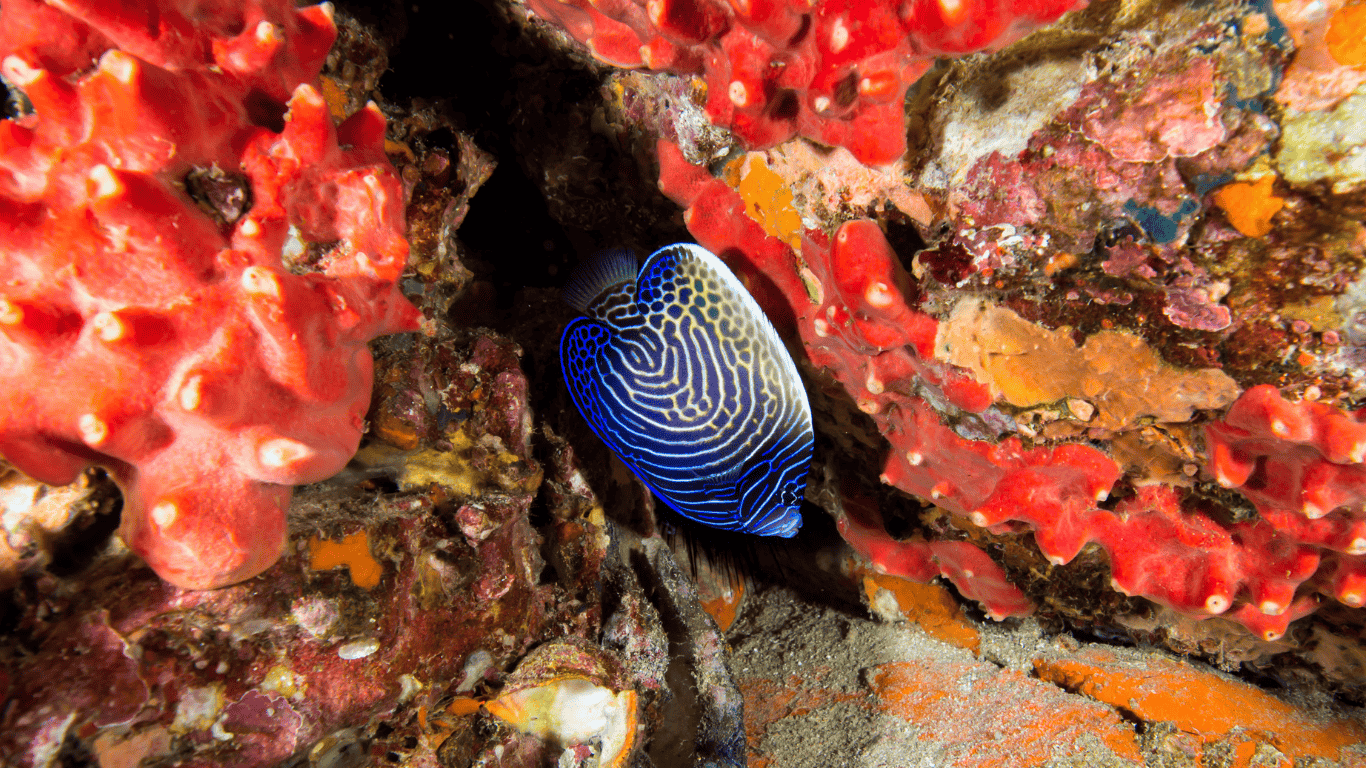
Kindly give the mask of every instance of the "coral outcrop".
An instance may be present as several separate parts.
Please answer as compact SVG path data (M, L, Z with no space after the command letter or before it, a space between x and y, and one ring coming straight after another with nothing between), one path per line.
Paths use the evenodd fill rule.
M255 575L275 562L285 542L285 512L294 484L320 480L338 471L357 448L370 395L372 361L365 344L376 335L415 328L419 315L395 288L409 249L403 235L403 188L383 152L384 118L372 104L336 127L314 83L335 34L329 5L295 9L291 3L262 0L234 6L79 2L54 6L19 0L0 12L0 49L4 76L31 104L32 112L0 124L0 225L4 241L0 272L0 387L8 393L0 412L0 454L44 483L67 484L91 463L109 468L124 490L122 537L164 578L180 587L211 588Z
M849 220L828 239L819 229L801 232L798 252L747 215L740 193L685 160L676 146L660 141L661 188L687 207L684 219L700 243L732 261L775 315L793 317L811 363L833 375L891 443L881 479L997 535L1026 529L1051 564L1068 564L1092 541L1108 553L1113 587L1195 616L1227 615L1267 639L1280 638L1290 622L1315 610L1320 593L1352 607L1362 604L1362 532L1360 479L1366 434L1357 418L1325 405L1288 405L1268 386L1243 392L1218 371L1183 373L1149 362L1150 372L1112 370L1116 362L1150 358L1139 339L1127 336L1118 353L1083 366L1074 361L1050 393L1025 396L1017 405L1074 398L1073 408L1101 437L1144 415L1180 422L1190 418L1194 409L1230 408L1226 420L1209 424L1213 474L1225 487L1244 487L1262 518L1222 525L1198 510L1182 488L1155 483L1141 485L1111 505L1104 505L1125 472L1108 454L1080 441L1027 447L1018 435L997 439L1000 432L1023 431L993 405L992 389L951 364L960 348L1006 361L1054 346L1060 355L1083 357L1086 349L1111 335L1093 335L1082 348L1043 332L973 336L951 331L962 319L942 323L914 308L919 292L874 221ZM847 498L839 522L846 539L883 571L922 580L943 574L996 617L1029 612L1030 605L995 563L971 542L898 541L882 533L876 511L852 512ZM1149 381L1163 403L1181 412L1158 414L1143 392ZM1022 320L1003 310L976 309L1017 330ZM1029 380L1013 374L1010 387L1023 388ZM1079 378L1068 390L1067 375Z
M1317 584L1320 591L1352 607L1366 606L1366 513L1362 509L1366 494L1366 429L1361 412L1349 413L1324 404L1311 402L1289 403L1272 387L1263 385L1249 389L1229 410L1225 419L1205 427L1210 451L1210 472L1221 486L1237 489L1254 503L1261 518L1299 542L1321 550L1323 563Z
M0 219L7 231L3 373L22 353L51 371L23 374L14 454L39 470L55 456L87 468L75 484L53 489L0 463L0 583L8 644L0 645L0 763L7 765L535 765L812 763L1354 764L1366 736L1349 705L1366 702L1366 474L1366 189L1360 182L1360 2L1100 1L1000 53L944 60L892 110L857 95L831 128L910 125L900 162L867 167L847 148L802 138L748 153L706 117L707 96L730 95L702 77L590 67L576 40L529 16L528 0L392 6L381 18L336 12L337 38L315 80L328 14L279 6L14 1L0 7L12 120L0 129ZM688 239L685 228L731 263L789 343L811 396L819 440L802 536L780 542L679 535L664 511L577 418L555 363L567 267L601 247L652 248ZM241 487L288 494L287 484L249 464L262 431L339 455L352 413L365 417L361 448L337 476L293 490L283 555L254 579L214 590L179 590L109 542L125 489L174 477L212 506ZM664 2L545 0L546 7L611 18L637 10L659 31L685 9L718 8L729 28L677 51L722 51L767 12L806 15L811 23L752 83L794 77L843 13L852 48L874 25L871 8L973 13L992 4ZM401 290L425 314L424 331L372 340L375 392L362 402L363 338L413 317L393 289L397 260L357 277L397 236L392 217L358 232L348 168L376 168L376 206L404 205L410 251ZM758 118L797 135L808 95L780 87ZM305 316L290 309L335 289L371 330L349 331L338 307ZM50 311L62 348L13 341ZM111 219L97 165L123 189L133 215ZM206 529L260 547L226 506ZM109 260L33 256L42 237ZM281 313L266 312L247 289L279 285ZM157 523L156 505L130 491L126 514ZM383 105L390 185L370 99ZM278 36L283 44L259 70L252 50Z
M1077 0L817 0L749 0L725 3L718 0L623 0L605 3L586 0L528 0L534 11L586 44L597 58L620 67L639 67L705 76L707 87L706 111L715 124L727 126L752 148L768 148L797 135L849 149L862 162L872 165L894 162L906 149L903 103L906 89L931 67L933 57L999 49L1084 3Z
M365 477L391 476L403 489L380 495L344 481L313 485L296 497L290 532L299 544L253 582L203 592L175 589L147 571L107 557L71 580L33 574L13 604L22 615L13 638L32 652L5 655L0 670L6 706L0 753L3 764L39 768L82 758L105 765L166 761L197 765L273 766L300 754L400 754L415 764L438 764L434 753L502 754L513 749L554 756L561 751L501 728L474 739L479 706L496 695L517 659L539 642L575 640L584 655L618 666L620 657L596 644L604 616L599 598L605 543L601 508L587 492L572 452L562 446L545 466L531 456L532 416L518 346L487 331L444 338L400 337L378 349L375 366L383 387L372 417L408 431L387 430L385 439L412 443L408 450L378 439L357 463ZM553 488L552 523L537 530L527 512L543 487ZM542 571L571 561L586 587L576 593L569 573L555 584L541 582ZM628 699L642 683L623 673L616 683ZM422 478L409 484L402 470L421 467Z

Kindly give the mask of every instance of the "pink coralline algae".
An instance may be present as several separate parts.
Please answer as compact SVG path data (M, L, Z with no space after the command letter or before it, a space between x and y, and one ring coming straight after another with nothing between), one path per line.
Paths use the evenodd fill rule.
M1213 66L1208 60L1198 59L1187 63L1185 70L1174 77L1156 79L1147 85L1133 82L1107 84L1122 94L1133 94L1125 98L1102 98L1086 109L1082 125L1087 138L1106 148L1114 157L1127 162L1154 162L1170 157L1189 157L1205 152L1225 140L1227 132L1221 120Z
M1084 3L1073 0L737 0L725 3L714 0L528 0L536 14L561 26L608 64L704 75L708 86L706 110L714 123L727 126L750 147L766 149L798 134L823 143L846 147L861 161L874 166L895 161L906 149L902 99L908 86L930 68L933 57L999 49Z
M291 485L319 480L339 471L357 447L370 394L372 362L365 343L376 335L414 328L419 315L395 288L407 256L400 183L383 152L384 119L372 104L336 127L313 82L336 34L328 5L294 9L291 3L261 1L235 5L64 3L61 8L20 0L3 4L0 43L4 76L31 101L34 113L0 123L0 219L4 244L0 298L0 385L8 394L0 414L0 453L41 482L64 485L91 464L107 467L125 491L121 536L165 579L182 587L209 588L245 579L269 567L282 551Z
M1120 278L1127 289L1161 295L1165 320L1175 327L1204 332L1223 332L1235 325L1231 309L1223 303L1230 285L1211 277L1209 265L1185 247L1213 236L1197 226L1208 219L1206 194L1255 163L1277 137L1277 126L1255 107L1256 91L1250 84L1241 100L1230 97L1240 82L1227 73L1234 66L1217 57L1191 60L1190 49L1224 34L1213 21L1164 44L1150 57L1119 63L1113 70L1076 85L1076 96L1036 118L1041 126L1004 149L973 155L955 144L954 151L972 160L961 168L961 184L937 167L921 177L927 186L943 189L956 231L953 239L972 254L976 273L998 277L1027 272L1027 265L1065 253L1062 263L1085 263L1100 244L1105 274ZM1239 54L1259 64L1248 69L1271 79L1273 54L1255 46ZM1114 280L1087 286L1088 291L1112 291ZM1132 232L1107 243L1121 221Z
M1183 53L1160 56L1140 75L1131 73L1095 80L1082 87L1078 98L1030 138L1026 150L1008 158L997 152L980 159L966 172L964 184L952 191L954 204L966 226L982 228L1005 224L1037 227L1052 234L1058 247L1080 253L1091 248L1096 233L1107 220L1133 218L1156 243L1184 243L1190 226L1192 195L1175 159L1197 156L1218 149L1229 134L1218 96L1222 83L1209 62L1190 62ZM1267 141L1258 132L1256 119L1238 114L1227 119L1261 141L1240 138L1236 145L1243 153L1229 165L1247 164ZM1079 203L1083 193L1089 205Z
M810 362L832 374L891 443L882 481L939 506L993 535L1030 531L1041 553L1055 566L1070 562L1091 542L1108 552L1114 588L1202 618L1223 614L1268 640L1282 636L1290 622L1315 610L1319 593L1357 607L1366 595L1366 522L1359 511L1366 487L1360 464L1366 449L1366 424L1329 406L1286 404L1271 388L1253 388L1233 405L1226 420L1208 426L1214 459L1209 472L1224 485L1241 489L1262 513L1259 519L1220 523L1204 515L1188 492L1160 484L1145 484L1104 507L1123 473L1115 461L1094 446L1072 443L1027 447L1015 436L993 439L1001 431L988 389L933 355L938 321L911 307L919 294L874 221L847 221L829 238L819 230L805 230L799 253L746 217L740 196L702 168L688 165L676 146L660 142L661 188L686 208L685 220L699 243L728 259L770 313L793 317ZM924 579L943 574L998 617L1029 611L1025 595L1005 584L1002 572L973 542L897 541L882 531L875 511L855 513L847 500L839 524L849 542L883 572Z

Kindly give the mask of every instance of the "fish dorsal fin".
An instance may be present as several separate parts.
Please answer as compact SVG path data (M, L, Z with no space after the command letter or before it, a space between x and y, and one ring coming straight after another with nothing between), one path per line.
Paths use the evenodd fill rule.
M638 267L634 254L624 249L612 249L599 252L582 262L576 267L562 292L563 300L581 313L588 313L589 308L603 293L624 282L635 283Z

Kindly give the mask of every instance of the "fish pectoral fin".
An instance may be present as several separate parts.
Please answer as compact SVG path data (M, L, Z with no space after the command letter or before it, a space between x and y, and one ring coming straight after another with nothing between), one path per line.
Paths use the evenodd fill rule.
M698 485L710 496L714 498L725 498L732 497L738 499L738 485L743 476L743 467L739 465L732 465L719 472L708 475L698 475Z

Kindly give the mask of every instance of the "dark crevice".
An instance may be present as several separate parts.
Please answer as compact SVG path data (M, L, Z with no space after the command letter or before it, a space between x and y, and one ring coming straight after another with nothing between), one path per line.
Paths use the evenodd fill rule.
M527 87L528 70L547 67L551 53L534 46L504 11L487 3L421 4L340 2L340 6L363 20L378 22L381 35L394 40L389 59L390 69L381 77L379 91L392 102L440 102L453 119L455 128L471 135L476 145L501 161L470 203L470 210L458 233L465 264L494 285L497 310L512 310L516 292L527 285L557 287L565 270L546 268L554 256L567 263L573 250L563 228L552 216L542 190L517 163L518 113L523 107L516 94ZM601 85L597 74L566 60L553 62L553 68L564 80L559 98L566 104L588 97ZM428 146L455 144L449 130L439 130L426 136Z
M252 202L250 181L244 174L227 172L214 165L209 167L197 167L188 172L184 179L185 190L200 209L213 218L225 234L230 233L236 222L250 210Z
M5 96L3 108L3 119L16 120L35 113L33 105L24 93L6 80L0 80L5 90Z
M284 131L287 106L259 90L253 89L244 99L244 108L251 124L278 134Z
M774 119L788 121L792 121L796 119L800 111L799 98L794 90L784 89L777 92L772 99L769 110L770 114Z
M832 543L842 541L832 518L823 510L808 502L802 505L803 525L795 537L788 539L717 530L681 517L661 503L656 503L656 513L662 520L662 533L686 569L693 570L693 562L705 561L724 574L736 574L756 588L768 586L791 589L808 601L850 615L861 615L863 611L861 597L854 585L822 567L822 563L838 561L824 556Z
M74 524L66 527L49 542L50 560L48 566L48 572L60 577L72 576L84 570L103 552L110 539L119 528L123 499L112 487L111 481L109 492L96 491L105 497L98 500L95 510L92 514L80 517Z

